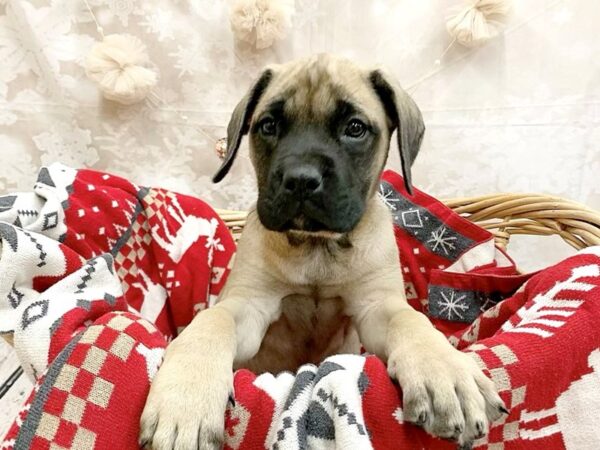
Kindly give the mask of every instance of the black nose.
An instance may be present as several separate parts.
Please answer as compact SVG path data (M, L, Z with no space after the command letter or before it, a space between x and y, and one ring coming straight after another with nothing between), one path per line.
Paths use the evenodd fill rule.
M322 175L316 167L309 165L299 165L288 169L284 173L282 184L284 190L288 193L297 196L311 195L317 192L321 189L323 180Z

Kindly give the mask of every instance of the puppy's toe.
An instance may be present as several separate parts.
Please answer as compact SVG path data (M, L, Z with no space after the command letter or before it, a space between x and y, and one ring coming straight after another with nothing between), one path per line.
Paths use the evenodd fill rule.
M177 425L171 421L167 420L159 421L153 436L151 444L151 448L155 450L172 449L175 447L175 443L177 439L178 433Z
M465 421L465 428L464 432L460 437L459 442L463 444L467 444L482 437L487 433L489 426L489 419L486 413L486 402L477 385L472 377L466 377L457 384L456 391L458 395L464 415Z
M443 438L457 440L463 433L465 429L465 422L460 402L456 392L455 387L452 383L446 383L429 389L432 402L434 419L429 431L435 435Z
M194 449L194 450L198 448L198 427L201 425L198 423L189 423L177 427L176 439L172 448L175 450L185 450Z
M142 414L140 422L140 428L139 443L140 447L145 448L151 448L153 437L157 429L158 421L158 412L152 405L147 403L145 408Z
M214 427L214 428L207 424L203 424L202 428L199 430L198 437L198 446L199 450L219 450L223 447L224 441L224 436L222 428Z
M503 401L498 394L495 384L481 372L477 372L474 378L479 390L485 401L486 414L489 421L494 422L499 419L504 415L509 413Z
M430 422L432 418L431 403L427 390L424 384L413 384L415 385L403 387L403 415L405 420L420 426L426 427Z

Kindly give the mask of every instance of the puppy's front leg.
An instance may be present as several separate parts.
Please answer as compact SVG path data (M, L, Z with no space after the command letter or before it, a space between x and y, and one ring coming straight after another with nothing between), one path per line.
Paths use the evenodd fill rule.
M161 449L213 449L220 448L223 440L224 416L228 397L232 390L232 367L235 350L235 322L227 310L216 306L198 314L190 324L167 348L164 360L151 385L150 392L141 418L140 445L146 448Z
M153 381L141 420L140 445L160 450L165 449L192 449L213 450L222 448L224 436L224 415L228 399L232 394L233 375L232 370L234 361L244 361L257 353L268 326L279 314L281 298L275 291L261 288L269 285L261 283L261 277L243 277L233 270L221 300L213 307L198 314L187 328L168 346L163 363ZM253 280L251 287L239 280L245 278Z
M499 418L506 409L492 381L487 378L470 356L453 348L443 334L435 329L426 317L412 308L406 301L401 278L392 273L352 288L349 291L348 311L353 317L363 344L367 350L386 360L390 376L398 380L403 392L403 415L405 420L422 426L433 435L456 440L461 444L469 443L487 433L490 422Z

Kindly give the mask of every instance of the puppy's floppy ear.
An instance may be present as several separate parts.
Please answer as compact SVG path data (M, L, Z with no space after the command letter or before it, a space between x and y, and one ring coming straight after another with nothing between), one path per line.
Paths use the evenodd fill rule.
M252 116L261 96L269 84L274 75L272 69L266 69L248 92L235 108L230 119L227 129L227 152L223 163L214 176L212 182L217 183L222 180L229 171L238 152L243 136L249 132L250 123Z
M383 104L385 111L392 124L392 131L397 128L397 137L404 180L407 191L412 195L411 168L419 152L425 128L421 112L410 96L396 83L388 76L378 69L370 73L369 79L375 91Z

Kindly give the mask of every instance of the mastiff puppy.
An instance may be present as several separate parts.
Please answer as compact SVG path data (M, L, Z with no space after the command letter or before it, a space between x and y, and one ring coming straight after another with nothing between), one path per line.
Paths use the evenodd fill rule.
M410 168L417 155L424 132L422 115L414 102L385 72L360 68L348 60L322 55L267 68L234 110L228 129L228 155L213 181L220 181L231 167L244 135L249 135L251 157L256 173L259 193L256 208L249 215L226 286L214 307L199 313L192 322L167 348L164 362L153 381L141 421L141 444L156 449L218 449L224 441L224 412L232 392L232 369L246 367L256 372L291 370L306 362L318 363L328 355L365 349L386 361L390 376L402 385L404 419L419 425L432 434L466 444L486 434L490 423L507 411L494 386L470 356L455 349L424 315L410 307L406 300L391 215L378 197L378 182L388 154L391 134L396 131L406 187L411 188Z

